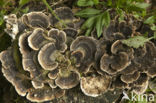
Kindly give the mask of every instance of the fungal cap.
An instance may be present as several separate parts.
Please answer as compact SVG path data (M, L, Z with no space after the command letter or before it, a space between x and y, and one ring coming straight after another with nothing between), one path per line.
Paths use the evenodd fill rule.
M145 85L139 86L137 86L133 88L133 92L140 95L141 94L145 93L145 92L148 87L148 83L150 82L147 81L143 84Z
M31 12L27 14L25 14L23 15L22 19L25 24L30 27L36 27L45 28L49 27L49 22L48 15L47 17L44 13L40 12Z
M38 54L38 59L39 63L42 67L43 69L48 70L52 70L56 69L56 68L58 65L57 61L56 63L55 60L57 56L57 52L60 52L58 51L57 51L54 43L49 43L45 45L44 45L41 49Z
M36 28L36 30L35 28L33 32L28 38L28 45L34 50L38 50L45 44L49 42L45 39L43 32L44 34L44 30L41 28Z
M26 97L26 98L32 102L43 102L48 101L61 97L65 94L65 91L58 88L53 88L55 89L49 88L43 88L41 89L33 89L29 91Z
M54 11L59 18L64 21L65 24L67 24L71 23L74 17L72 12L70 8L66 7L61 7L54 10ZM50 17L50 22L52 26L56 25L60 25L57 23L59 23L57 19L52 15L50 15L49 19Z
M113 41L114 39L114 35L113 35L117 30L117 28L115 26L115 22L113 20L108 27L104 29L103 34L103 35L106 40Z
M80 86L83 93L88 96L96 97L106 92L108 89L110 85L111 80L109 76L105 75L103 76L89 77L82 77L80 82Z
M66 75L65 76L63 72L63 75L59 75L55 81L56 85L62 89L69 89L74 87L78 85L80 77L79 76L76 72L72 72L68 71L70 72Z
M31 53L31 48L29 47L27 39L28 39L28 36L32 33L30 32L26 33L24 33L20 35L19 39L19 43L18 44L20 48L19 49L22 55L22 56L27 55L30 51Z
M109 56L108 54L104 54L101 59L100 62L100 66L101 70L107 72L109 74L114 74L120 71L121 71L127 67L130 63L128 59L128 55L124 52L121 52L116 55L114 56Z
M56 79L58 75L59 70L57 69L55 69L53 70L48 73L48 77L51 79Z
M76 29L70 28L66 28L62 30L66 33L66 35L69 37L75 38L78 33Z
M74 56L75 55L78 53L77 51L79 51L79 55L80 54L84 54L79 56L83 56L82 57L75 56L76 60L76 62L77 60L79 65L80 62L81 64L80 68L78 68L79 72L85 72L89 70L89 68L93 61L95 55L96 49L96 41L95 39L91 37L80 36L76 38L72 43L70 47L70 51L72 51ZM78 61L79 59L81 58L81 61ZM86 64L88 65L90 66L86 66Z
M29 88L30 84L29 81L27 79L23 79L22 76L18 70L15 64L15 62L13 58L13 52L11 48L9 49L4 51L0 53L0 60L2 64L2 71L3 75L15 88L15 89L19 95L24 96L25 96L27 92L30 87Z
M34 88L36 89L43 88L44 87L44 83L39 82L35 81L31 81Z
M66 33L64 31L60 31L57 29L52 28L48 33L48 37L49 37L55 40L55 44L56 48L62 52L63 52L67 49L67 45L65 44L66 40Z
M121 75L121 80L126 83L132 83L137 80L140 76L140 73L137 71L131 74L129 74Z

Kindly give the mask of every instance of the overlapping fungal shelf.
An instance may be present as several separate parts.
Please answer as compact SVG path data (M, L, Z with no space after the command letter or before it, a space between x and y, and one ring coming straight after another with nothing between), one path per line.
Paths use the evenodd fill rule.
M156 47L154 43L150 41L145 44L144 46L137 49L129 47L123 44L120 40L126 39L135 35L141 35L142 31L141 27L132 22L126 20L120 23L116 20L113 20L108 28L104 28L103 35L100 39L78 35L77 25L73 22L75 18L70 8L65 7L61 7L56 9L55 11L59 18L68 26L64 27L55 17L50 14L41 12L31 12L27 14L24 14L21 18L17 18L16 15L11 14L11 15L5 17L7 25L6 28L6 32L13 38L13 42L18 40L18 44L14 43L11 47L4 51L0 52L0 60L2 64L2 72L5 78L12 84L19 95L24 96L29 100L33 102L42 102L51 100L62 97L66 91L77 86L79 86L84 94L88 96L96 97L101 95L105 93L110 90L113 90L117 88L122 89L128 89L140 94L144 93L149 83L149 79L156 77ZM19 50L21 58L17 58L14 53ZM15 48L14 45L18 45L19 48ZM21 59L20 63L18 59ZM57 28L59 27L63 29Z

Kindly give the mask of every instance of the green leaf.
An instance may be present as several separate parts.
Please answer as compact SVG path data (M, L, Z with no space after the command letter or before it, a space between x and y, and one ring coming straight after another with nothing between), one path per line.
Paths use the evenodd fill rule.
M80 6L93 6L94 4L93 0L78 0L77 5Z
M156 26L154 25L152 25L151 28L151 30L156 31Z
M76 13L75 15L81 17L90 17L100 13L102 11L100 10L99 10L91 8L87 8L81 11Z
M155 17L153 16L151 16L147 18L144 22L146 24L153 24L155 21Z
M119 8L123 6L124 4L125 3L129 1L127 0L116 0L116 7L120 7Z
M99 0L93 0L93 1L95 5L99 4Z
M154 32L154 38L156 41L156 32Z
M85 34L85 36L89 36L93 28L89 28L89 30L88 28Z
M117 9L117 13L119 14L119 19L118 17L119 22L123 21L124 19L124 11L123 13L122 9Z
M149 38L146 38L142 36L135 36L126 40L122 40L122 43L130 47L137 48L141 47L148 41L152 39L153 39L153 37Z
M98 3L104 6L108 6L107 2L106 2L102 1L104 2L100 2Z
M107 28L109 26L111 19L110 20L110 15L108 11L105 11L103 15L103 19L102 24L104 24Z
M112 0L108 0L107 3L108 6L112 6Z
M137 2L137 3L128 4L127 7L129 11L140 11L147 10L145 9L151 5L147 3L141 3Z
M95 23L97 16L92 17L88 18L82 26L81 29L83 29L92 28Z
M0 0L0 6L3 6L4 5L4 1L2 0Z
M103 25L102 23L103 15L99 15L97 18L96 26L97 36L100 37L102 33Z
M133 12L133 16L138 19L139 19L140 15L136 12Z
M29 11L29 7L25 7L27 8L20 10L24 13L27 13Z
M0 25L2 25L4 21L3 18L0 18Z
M145 9L151 5L148 3L141 3L137 2L136 4L135 2L135 6L139 8Z
M28 3L30 0L20 0L19 3L19 5L23 5L22 6Z

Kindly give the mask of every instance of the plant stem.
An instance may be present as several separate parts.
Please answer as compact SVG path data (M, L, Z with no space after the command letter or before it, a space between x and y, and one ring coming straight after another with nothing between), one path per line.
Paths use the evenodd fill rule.
M154 39L154 36L151 37L146 40L149 41L152 39Z
M56 19L62 23L64 27L68 27L67 26L56 14L47 2L46 0L42 0L42 1L47 7L51 12L53 16L54 15Z
M51 7L53 7L60 4L64 4L62 3L69 1L67 0L61 0L57 2L52 4ZM54 0L53 1L54 3Z

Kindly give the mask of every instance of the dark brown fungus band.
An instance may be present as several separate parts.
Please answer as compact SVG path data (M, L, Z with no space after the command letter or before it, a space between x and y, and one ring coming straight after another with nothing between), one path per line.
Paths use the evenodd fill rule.
M128 38L132 36L133 30L131 25L130 24L126 24L125 20L124 22L121 22L118 27L119 27L119 32L123 34L124 34L125 37Z
M102 56L106 53L108 48L111 44L109 41L101 39L101 41L100 39L97 43L97 49L95 55L95 67L98 73L102 75L106 73L100 69L100 61Z
M154 43L152 42L147 42L146 45L146 50L147 52L145 56L144 57L145 62L146 60L147 65L150 69L153 68L154 70L153 66L156 65L156 47ZM147 71L148 71L148 70L147 69Z
M112 68L117 71L120 71L126 68L130 63L128 60L129 59L127 53L123 52L118 53L114 58L113 58L115 62L114 61L111 65L111 69Z
M150 37L154 35L154 32L148 24L144 24L143 21L141 27L137 30L136 31L140 32L142 34L147 34L149 38ZM156 45L156 41L155 40L151 40L155 43Z
M148 82L149 78L146 73L140 73L140 77L135 81L134 82L129 84L129 86L135 93L139 94L143 94L146 90L148 86Z
M70 25L71 25L72 21L73 23L74 16L70 8L66 7L61 7L54 10L54 11L59 18L64 21L65 24ZM50 15L49 18L50 18L50 22L52 26L60 25L61 27L61 23L52 15ZM73 26L74 25L70 26L73 27Z
M118 52L126 50L125 49L123 46L122 42L119 40L118 40L114 42L111 47L111 51L114 55L115 54Z
M79 74L78 74L75 72L73 72L65 70L63 73L63 75L60 74L60 76L59 74L55 81L56 85L62 89L69 89L74 87L78 85L79 83L80 78Z
M95 56L95 60L98 62L100 62L100 60L104 53L106 53L109 45L110 45L110 42L106 40L102 40L104 39L100 40L99 40L97 44L97 48Z
M121 76L121 80L126 83L132 83L137 80L140 76L140 73L137 71L131 74L129 74L127 75L128 74L122 75Z
M30 74L30 78L34 79L34 78L36 79L31 81L31 82L34 88L42 88L44 85L44 83L42 83L43 79L40 75L39 77L41 68L35 65L35 63L33 59L34 53L35 52L30 52L32 53L29 53L23 57L22 63L23 67L24 70L29 72Z
M140 64L141 66L139 70L147 73L148 74L150 75L148 76L154 77L155 75L155 69L154 69L156 62L155 63L156 53L156 45L155 47L154 43L150 42L148 42L144 45L146 46L140 51L144 51L143 54L144 55L139 56L138 54L138 50L136 50L135 59L134 57L135 62Z
M109 56L108 54L104 54L101 59L100 61L100 65L101 69L102 70L108 73L109 74L114 74L126 68L129 64L128 55L124 52L120 52L118 55L114 56Z
M122 33L118 32L114 33L113 32L114 40L120 40L125 39L125 37Z
M136 72L137 70L138 72L138 70L141 66L141 65L132 61L130 65L128 67L121 71L121 74L126 75L124 74L129 75L130 73L130 75Z
M22 55L22 62L23 68L24 70L29 72L30 73L30 77L32 78L36 78L36 76L37 78L38 76L37 80L33 81L32 82L33 87L36 88L41 88L45 85L42 83L42 79L44 78L40 77L38 77L40 74L40 72L41 68L37 66L36 65L34 60L34 56L36 56L35 53L36 55L35 51L31 51L33 50L28 46L28 40L27 42L29 35L32 33L30 32L27 33L23 33L19 38L19 47L21 48L19 48Z
M70 37L75 38L77 36L78 32L76 29L72 28L66 28L62 30L66 33L67 37Z
M35 81L31 81L32 85L35 89L43 88L44 87L44 83L42 83L38 78L37 82L35 79ZM37 76L38 76L38 75L37 74Z
M149 84L147 80L144 84L145 85L139 86L137 86L133 87L133 89L134 93L138 94L142 94L145 93L146 89L148 88L148 84Z
M140 48L135 49L134 55L135 59L141 58L144 57L147 52L146 50L146 46L145 45L142 47L138 47Z
M148 70L147 72L148 76L152 77L152 78L156 77L156 61Z
M114 42L111 46L111 53L107 54L109 53L104 53L102 57L101 56L100 65L101 70L108 73L108 74L112 74L112 75L117 73L123 70L131 64L131 60L135 57L133 56L134 50L132 48L125 46L127 45L122 44L120 40L118 40Z
M48 16L41 12L29 12L31 13L24 14L22 18L24 23L28 26L31 27L37 27L46 28L50 26L48 25L50 25Z
M66 43L69 48L72 42L76 37L78 33L79 32L75 29L71 28L66 28L62 30L66 33L67 38Z
M26 71L35 71L36 70L36 66L33 59L34 52L32 52L28 54L23 57L22 61L23 69Z
M22 17L20 17L17 22L18 22L18 29L19 33L18 31L19 34L26 30L27 28L28 30L28 26L24 23L23 24L23 20Z
M56 79L58 75L59 70L57 69L55 69L53 70L48 73L48 77L51 79Z
M113 58L114 57L110 57L108 54L104 54L101 59L100 62L100 66L101 70L109 74L114 74L118 71L112 69L111 67L110 69L110 65L111 65L113 61L112 62Z
M52 88L57 88L58 87L55 82L55 80L52 80L48 81L49 86Z
M19 43L18 44L20 48L19 49L23 57L24 56L28 54L28 53L32 51L28 44L28 40L27 42L28 36L32 34L32 32L29 32L27 33L20 34L22 35L19 37Z
M26 98L32 102L41 102L53 100L53 99L61 97L65 94L65 91L58 88L53 89L48 87L44 87L46 88L38 89L33 89L29 91L26 97Z
M40 28L35 28L37 29L34 29L32 34L28 37L28 43L30 47L34 50L38 50L44 45L49 42L44 36L44 32L43 34L44 30Z
M111 21L110 25L106 28L103 30L103 35L106 40L108 40L113 41L114 39L114 35L113 34L118 31L114 21Z
M70 47L70 51L72 51L72 56L76 58L76 62L80 63L81 64L78 71L81 72L86 72L90 69L89 68L93 62L95 56L96 48L96 41L95 39L91 37L80 36L76 38L72 43ZM81 60L79 56L83 56L81 58ZM82 61L77 61L80 60Z
M53 70L57 68L58 64L55 60L56 60L57 56L59 51L57 50L54 43L49 43L45 45L41 48L41 49L38 54L38 59L39 63L42 67L43 69L48 70Z
M117 20L112 20L110 24L107 28L104 28L103 33L104 39L111 41L125 39L123 38L128 38L132 36L134 30L133 29L132 25L126 23L128 22L124 21L123 21L119 23L115 21Z
M96 76L94 77L90 76L86 77L82 77L80 81L80 86L83 93L88 96L96 97L103 94L103 93L107 92L107 91L109 88L111 82L111 78L107 75L102 75L104 76Z
M57 29L52 28L48 33L48 35L49 37L54 39L55 40L55 44L56 48L57 49L63 52L67 49L67 45L65 44L66 40L66 33L64 31L60 31Z
M128 87L128 83L126 83L122 81L121 82L120 76L115 77L115 80L112 81L111 88L112 89L114 90L115 88L124 89Z
M139 78L134 82L133 81L133 85L138 86L143 86L145 83L146 85L146 83L149 79L148 75L145 73L141 73Z
M133 59L134 58L133 53L134 55L134 50L131 48L123 44L122 44L121 40L117 40L112 44L111 48L111 52L114 54L116 54L120 52L126 52L128 54L129 58L129 59Z
M85 54L83 50L76 50L78 51L73 51L71 55L75 57L76 58L76 62L75 66L78 67L80 67L81 63L84 58ZM74 58L73 60L75 60Z
M148 54L149 52L151 53L146 55L149 57L154 57L151 59L154 60L156 58L153 58L156 57L156 47L154 43L150 41L145 44L146 46L146 50Z
M28 91L29 90L31 85L29 80L25 78L26 79L23 79L19 71L18 72L18 68L15 66L15 62L13 57L13 53L12 49L9 49L0 53L0 60L2 63L2 72L4 76L15 88L15 89L19 95L24 96L25 96ZM23 75L24 77L24 74Z
M128 23L126 24L134 27L132 28L136 31L140 29L141 29L142 25L143 25L143 21L141 21L141 20L136 18L136 17L133 16L135 15L129 14L127 16L126 14L125 21ZM142 34L144 34L143 32Z

